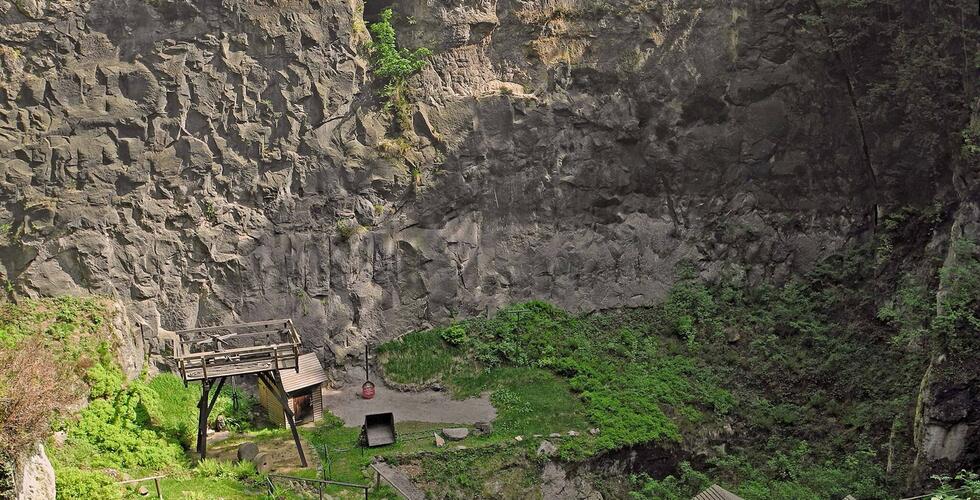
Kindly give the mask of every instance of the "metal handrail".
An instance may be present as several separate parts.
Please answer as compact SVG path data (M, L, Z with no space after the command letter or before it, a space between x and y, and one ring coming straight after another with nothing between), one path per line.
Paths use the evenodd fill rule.
M332 485L350 488L354 488L363 490L365 500L367 500L370 488L370 485L365 485L331 480L307 478L274 474L268 474L267 476L270 486L270 493L272 493L273 483L272 478L316 484L318 488L319 495L322 500L323 496L323 485Z

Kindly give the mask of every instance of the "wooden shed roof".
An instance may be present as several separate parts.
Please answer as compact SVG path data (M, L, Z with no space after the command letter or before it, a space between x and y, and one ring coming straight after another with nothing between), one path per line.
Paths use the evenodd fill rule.
M715 484L693 497L692 500L744 500L736 495L722 488L716 484Z
M294 370L281 370L280 372L285 390L290 392L319 384L327 380L327 376L314 352L298 356L299 369L298 373Z

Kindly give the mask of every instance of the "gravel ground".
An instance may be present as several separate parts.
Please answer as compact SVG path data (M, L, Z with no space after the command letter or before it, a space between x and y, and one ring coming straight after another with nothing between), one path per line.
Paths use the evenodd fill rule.
M434 391L412 392L399 392L383 386L381 382L376 380L376 395L371 401L360 398L361 380L346 385L338 390L324 389L323 396L324 407L344 421L346 426L361 426L364 421L364 415L374 413L393 412L396 421L412 421L446 423L472 424L476 422L489 422L495 418L496 412L490 402L488 392L480 397L461 400L453 400L448 393Z

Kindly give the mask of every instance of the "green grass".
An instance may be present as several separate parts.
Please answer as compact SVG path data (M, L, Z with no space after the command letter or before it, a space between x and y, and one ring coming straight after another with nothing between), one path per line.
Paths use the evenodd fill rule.
M382 347L384 373L396 381L411 380L441 381L458 397L468 397L492 390L492 401L500 412L496 424L499 429L512 434L548 433L572 429L581 431L596 425L602 429L598 439L578 441L566 448L566 458L584 458L607 450L659 440L680 441L682 430L705 422L707 409L713 415L724 415L733 405L732 397L697 359L686 352L683 344L655 334L642 324L575 317L545 303L531 302L504 309L492 318L474 318L445 328L415 333ZM686 322L690 330L678 333L688 344L709 312L699 312ZM702 309L706 298L689 299L691 292L669 304L691 304ZM670 317L684 317L680 312L668 311Z
M267 491L257 488L249 488L239 481L232 478L215 478L203 477L201 478L166 478L161 481L161 487L165 498L202 499L215 500L222 499L227 500L254 499L263 497ZM148 482L143 484L151 491L151 495L155 494L153 482ZM133 498L143 498L132 493Z
M421 386L435 382L451 371L456 362L453 349L442 340L440 329L413 333L394 341L383 344L378 350L384 367L386 380L402 384L416 384Z

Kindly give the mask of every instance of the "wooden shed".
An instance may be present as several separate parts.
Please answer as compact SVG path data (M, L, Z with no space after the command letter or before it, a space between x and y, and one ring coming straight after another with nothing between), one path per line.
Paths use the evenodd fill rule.
M301 354L298 359L298 372L291 370L281 370L282 383L288 396L288 403L295 416L297 423L317 422L323 419L322 390L322 384L327 380L327 376L315 354ZM259 380L259 399L262 406L267 410L270 420L275 423L283 426L287 424L285 414L281 405L271 390L264 381Z

